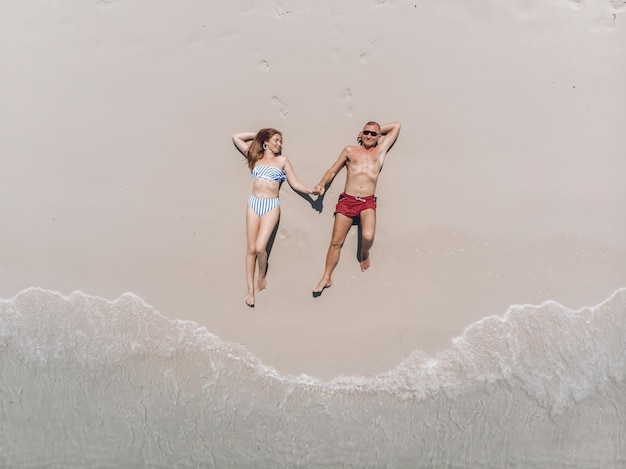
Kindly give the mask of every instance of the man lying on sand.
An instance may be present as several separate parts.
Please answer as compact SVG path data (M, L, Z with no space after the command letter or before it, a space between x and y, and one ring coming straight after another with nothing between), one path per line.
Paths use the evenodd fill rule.
M339 260L340 252L348 232L354 221L359 221L361 226L361 248L359 256L362 272L370 267L369 252L373 244L376 220L376 202L375 191L379 175L384 163L387 152L396 141L400 130L400 123L396 122L380 126L377 122L369 121L357 137L358 146L346 146L335 163L328 169L314 191L322 195L341 169L345 166L347 170L344 192L340 195L335 211L335 217L330 245L327 254L324 275L313 291L313 297L319 297L324 289L332 285L331 275Z

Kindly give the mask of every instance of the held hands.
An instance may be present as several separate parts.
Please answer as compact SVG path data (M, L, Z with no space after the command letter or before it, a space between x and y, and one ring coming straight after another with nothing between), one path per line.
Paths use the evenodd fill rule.
M325 190L325 187L319 184L313 188L312 194L320 196L324 194Z

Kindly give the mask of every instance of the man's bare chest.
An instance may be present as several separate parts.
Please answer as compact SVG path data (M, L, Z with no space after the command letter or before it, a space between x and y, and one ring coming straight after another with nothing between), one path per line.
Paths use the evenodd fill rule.
M380 170L381 165L377 155L371 154L373 155L368 154L364 155L362 154L360 155L355 155L349 158L346 164L348 172L356 173L360 173L377 174Z

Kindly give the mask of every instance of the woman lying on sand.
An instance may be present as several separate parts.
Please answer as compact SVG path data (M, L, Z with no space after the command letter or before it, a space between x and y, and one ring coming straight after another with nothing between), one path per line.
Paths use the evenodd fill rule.
M254 307L255 302L255 290L254 285L255 269L258 262L258 277L256 287L256 291L260 291L266 288L267 259L267 244L280 216L279 191L282 183L286 180L295 191L308 194L319 194L299 181L288 158L282 154L282 134L277 130L271 128L262 129L257 133L239 133L232 136L234 144L246 158L253 177L252 194L249 198L246 216L247 244L246 264L247 292L245 301L248 306Z

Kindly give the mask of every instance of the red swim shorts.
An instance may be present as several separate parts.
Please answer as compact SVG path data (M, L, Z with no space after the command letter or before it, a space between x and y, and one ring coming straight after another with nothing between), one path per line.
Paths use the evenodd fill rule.
M364 197L354 196L344 192L339 195L339 199L335 210L335 214L340 213L350 218L354 218L359 217L362 211L368 209L376 209L377 206L376 201L376 197L372 195Z

